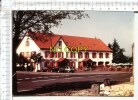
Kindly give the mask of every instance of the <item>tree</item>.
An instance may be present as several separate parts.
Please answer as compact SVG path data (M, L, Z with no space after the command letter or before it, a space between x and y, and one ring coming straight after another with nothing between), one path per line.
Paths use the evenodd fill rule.
M41 55L41 53L36 53L38 54L32 54L31 59L35 60L34 61L34 63L40 64L43 58ZM38 67L38 66L37 65L37 67ZM38 71L38 68L37 69Z
M109 42L108 46L112 51L113 49L113 63L125 63L129 61L129 58L122 53L126 51L125 50L124 48L120 48L120 47L116 39L114 39L113 44L110 44Z
M68 19L75 20L84 18L88 18L89 16L82 11L13 11L12 14L13 28L12 26L13 32L13 45L12 49L13 53L12 60L13 58L13 65L11 66L15 67L11 69L13 69L13 77L14 75L13 82L13 92L14 94L17 93L16 78L16 69L15 71L16 63L16 56L13 55L16 55L16 49L18 46L20 39L24 34L25 33L30 30L30 31L37 32L48 33L52 30L49 30L53 27L56 27L60 25L62 25L61 22L63 19Z
M17 43L20 42L16 40L20 39L18 38L24 35L24 33L25 33L29 30L31 30L35 32L40 32L45 33L49 32L52 27L55 27L59 25L62 25L61 22L63 19L70 19L74 20L81 19L89 16L82 11L13 11L12 16L13 14L13 40L17 42ZM15 42L14 43L15 45Z

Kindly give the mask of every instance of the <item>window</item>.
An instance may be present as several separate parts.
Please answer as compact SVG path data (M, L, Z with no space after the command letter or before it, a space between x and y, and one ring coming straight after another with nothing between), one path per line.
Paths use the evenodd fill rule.
M57 52L55 52L54 55L55 58L57 58Z
M29 38L27 38L26 42L26 46L29 46L30 45L29 40Z
M81 66L81 62L80 61L78 65Z
M70 66L73 67L75 67L75 62L70 62Z
M70 57L69 56L69 53L67 51L66 53L66 58Z
M79 52L78 54L78 58L83 58L82 52Z
M29 52L26 52L26 57L29 57Z
M89 53L87 51L85 54L85 58L89 58Z
M74 61L72 65L73 65L74 68L75 66L75 62Z
M106 58L109 58L109 53L107 53L105 54Z
M58 54L58 58L63 58L63 52L59 52Z
M60 47L62 47L62 41L60 41L58 42Z
M99 53L99 58L103 58L103 53Z
M45 62L45 67L49 67L49 62Z
M54 56L54 52L50 52L50 58L53 58Z
M45 58L48 58L50 54L49 50L48 52L47 50L45 53Z
M70 58L75 58L75 53L73 52L70 53Z
M96 53L92 53L92 58L96 58Z

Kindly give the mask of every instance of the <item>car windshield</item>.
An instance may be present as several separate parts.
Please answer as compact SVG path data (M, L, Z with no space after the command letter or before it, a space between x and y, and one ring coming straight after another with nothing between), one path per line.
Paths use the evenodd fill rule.
M70 69L69 65L68 67L67 65L66 69Z

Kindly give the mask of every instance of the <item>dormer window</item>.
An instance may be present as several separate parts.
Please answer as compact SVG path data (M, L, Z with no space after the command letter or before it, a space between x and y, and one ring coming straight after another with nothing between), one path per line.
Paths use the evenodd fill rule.
M29 46L30 45L29 40L29 38L27 38L26 42L26 46Z
M62 46L62 41L59 41L58 43L61 48Z

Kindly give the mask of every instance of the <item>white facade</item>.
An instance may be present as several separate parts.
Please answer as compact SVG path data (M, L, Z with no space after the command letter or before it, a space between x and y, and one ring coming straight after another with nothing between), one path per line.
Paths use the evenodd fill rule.
M30 57L32 51L35 51L36 53L40 52L41 49L39 48L32 38L27 36L28 35L27 33L21 42L16 50L16 53L19 54L22 52L23 52L25 57L27 54L28 52ZM26 43L27 39L29 41L29 45L27 47Z

